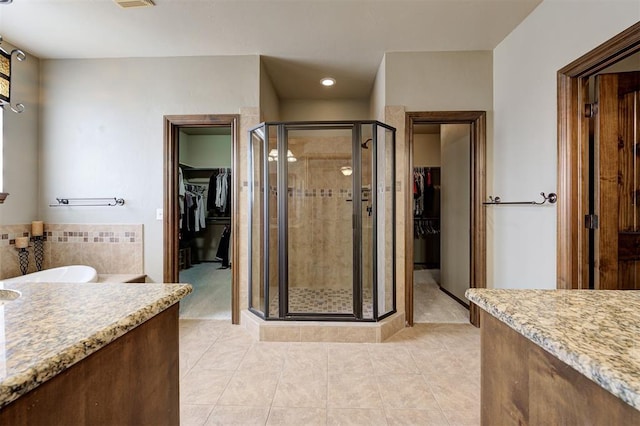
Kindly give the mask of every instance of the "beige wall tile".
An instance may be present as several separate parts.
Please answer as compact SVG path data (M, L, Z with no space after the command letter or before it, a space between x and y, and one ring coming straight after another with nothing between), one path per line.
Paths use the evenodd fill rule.
M140 274L144 273L143 264L143 227L139 224L50 224L46 223L44 228L46 236L44 244L44 269L77 264L82 264L94 267L100 273L125 273ZM17 235L29 235L31 228L30 224L20 225L0 226L0 266L3 279L20 273L12 257L11 250L1 251L2 247L9 247L9 241ZM36 271L33 253L33 248L30 248L30 272ZM2 240L3 234L8 237Z
M265 326L260 329L260 340L275 342L299 342L301 333L300 331L300 327L294 326Z

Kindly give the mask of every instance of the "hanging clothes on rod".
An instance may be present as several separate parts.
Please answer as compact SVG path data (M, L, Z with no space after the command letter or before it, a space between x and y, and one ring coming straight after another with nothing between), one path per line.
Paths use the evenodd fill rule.
M178 167L178 200L180 216L179 219L179 226L181 230L189 232L197 232L206 227L206 218L207 214L206 203L206 197L207 189L206 185L202 185L190 183L185 177L182 167Z
M231 184L231 169L227 168L220 168L217 172L212 174L209 181L207 203L207 208L210 216L224 216L228 213L230 208Z
M194 199L195 207L195 212L194 231L197 232L202 229L206 228L206 198L205 194L207 190L206 186L200 185L186 184L187 193Z
M414 218L414 239L422 239L429 235L440 234L440 223L439 219L433 218Z
M179 215L179 229L182 229L183 217L185 213L185 209L184 208L185 202L186 188L184 184L184 177L183 172L181 167L178 167L178 193Z
M421 216L424 210L424 200L425 178L424 168L414 168L413 179L413 188L414 210L414 216Z

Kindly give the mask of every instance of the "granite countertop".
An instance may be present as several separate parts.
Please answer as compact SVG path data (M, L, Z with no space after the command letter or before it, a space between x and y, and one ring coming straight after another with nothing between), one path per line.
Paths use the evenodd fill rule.
M13 401L124 334L177 302L192 291L189 284L129 284L107 283L97 286L84 283L12 283L6 287L23 293L18 299L0 304L0 408ZM1 281L0 288L5 288Z
M513 329L635 408L640 410L640 291L538 290L470 289L465 293L468 299Z

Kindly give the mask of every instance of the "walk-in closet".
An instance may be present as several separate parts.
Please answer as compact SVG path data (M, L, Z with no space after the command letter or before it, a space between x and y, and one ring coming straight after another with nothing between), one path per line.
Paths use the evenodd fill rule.
M464 291L469 287L470 219L470 125L452 124L421 124L415 126L413 137L413 183L414 263L414 322L468 322L469 313L464 305Z
M231 319L231 274L230 249L231 239L232 149L231 128L227 126L212 127L180 128L179 139L178 201L180 215L178 235L179 247L178 253L179 281L192 284L194 292L182 301L180 309L181 318Z

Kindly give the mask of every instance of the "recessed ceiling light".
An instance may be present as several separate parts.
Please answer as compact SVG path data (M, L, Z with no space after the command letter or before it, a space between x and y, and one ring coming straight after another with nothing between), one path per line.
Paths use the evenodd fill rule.
M320 81L323 86L329 87L335 85L336 81L335 79L330 77L327 77L320 80Z

